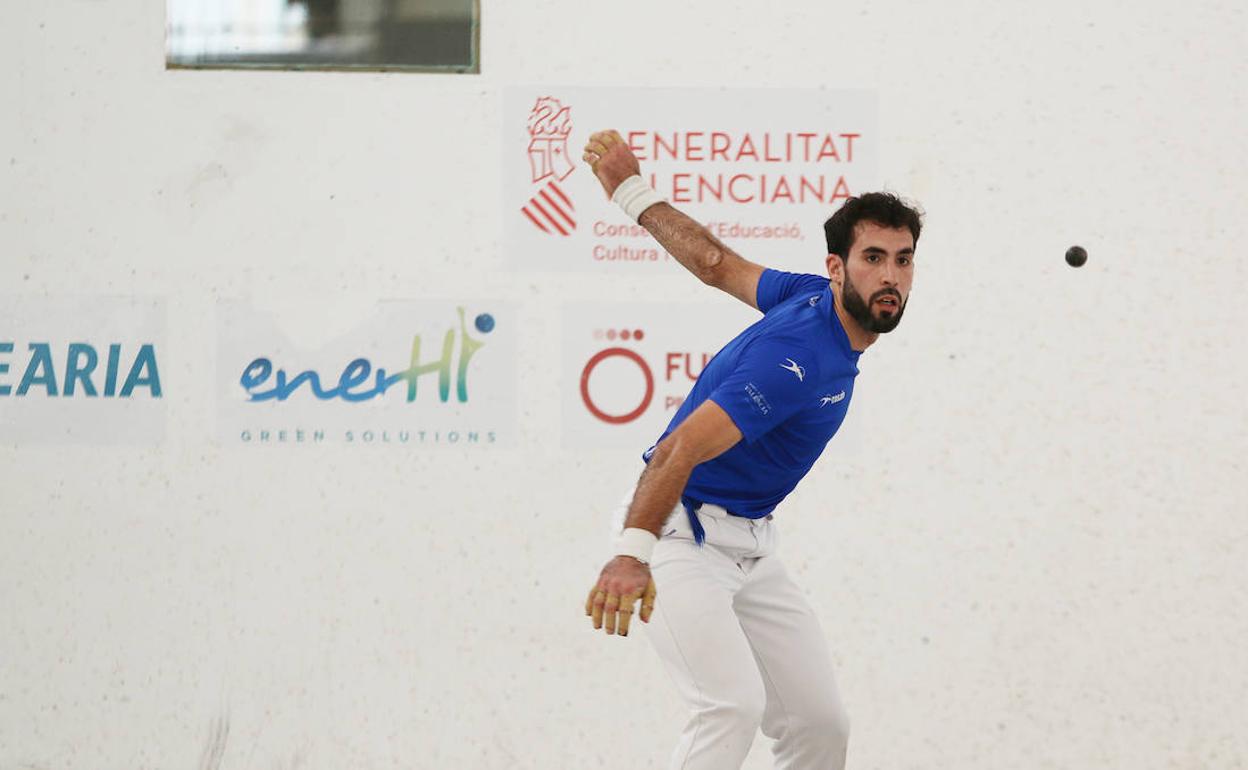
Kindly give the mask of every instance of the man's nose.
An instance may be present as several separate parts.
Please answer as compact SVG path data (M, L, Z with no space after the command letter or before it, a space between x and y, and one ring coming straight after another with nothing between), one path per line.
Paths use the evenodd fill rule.
M883 269L882 276L883 283L887 286L895 288L898 284L898 269L894 263L890 262L886 262Z

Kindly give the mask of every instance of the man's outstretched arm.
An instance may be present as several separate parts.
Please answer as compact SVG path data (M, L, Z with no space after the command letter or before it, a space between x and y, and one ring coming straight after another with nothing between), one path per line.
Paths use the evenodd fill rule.
M652 543L656 542L663 525L677 504L695 466L725 452L741 440L742 434L727 413L715 402L707 400L658 445L639 481L627 514L625 534L632 530L644 530L641 535ZM585 612L591 616L595 630L604 627L607 634L627 635L634 605L641 600L641 619L648 623L656 592L647 562L629 555L617 555L604 566L586 601Z
M704 283L724 291L757 309L756 288L764 267L745 259L724 244L699 223L665 202L657 202L641 211L637 220L675 259ZM588 162L608 197L614 197L622 182L640 174L639 162L617 131L601 131L591 135L582 158Z

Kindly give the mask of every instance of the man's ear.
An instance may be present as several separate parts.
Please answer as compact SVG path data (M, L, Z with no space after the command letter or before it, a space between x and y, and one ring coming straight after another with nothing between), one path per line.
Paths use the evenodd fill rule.
M825 263L830 281L838 287L838 289L843 289L844 277L844 262L840 256L835 254L828 254L825 260Z

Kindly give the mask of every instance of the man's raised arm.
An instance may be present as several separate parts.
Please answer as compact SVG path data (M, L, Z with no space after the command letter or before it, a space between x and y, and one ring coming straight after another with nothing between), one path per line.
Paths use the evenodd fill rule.
M648 231L675 259L703 282L726 292L757 309L756 289L764 267L745 259L730 249L699 223L662 200L641 178L639 162L617 131L594 132L587 143L583 156L602 185L605 193Z

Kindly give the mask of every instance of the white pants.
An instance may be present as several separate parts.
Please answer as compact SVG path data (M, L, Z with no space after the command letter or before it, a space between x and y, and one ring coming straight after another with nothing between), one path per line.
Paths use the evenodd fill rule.
M703 505L698 514L706 534L704 546L696 545L683 507L678 506L664 527L651 563L658 594L648 635L692 713L669 764L673 770L729 770L741 767L758 729L774 740L775 767L787 770L839 770L845 765L849 722L837 690L826 641L810 605L775 554L777 532L771 519L753 520L732 516L717 506Z

